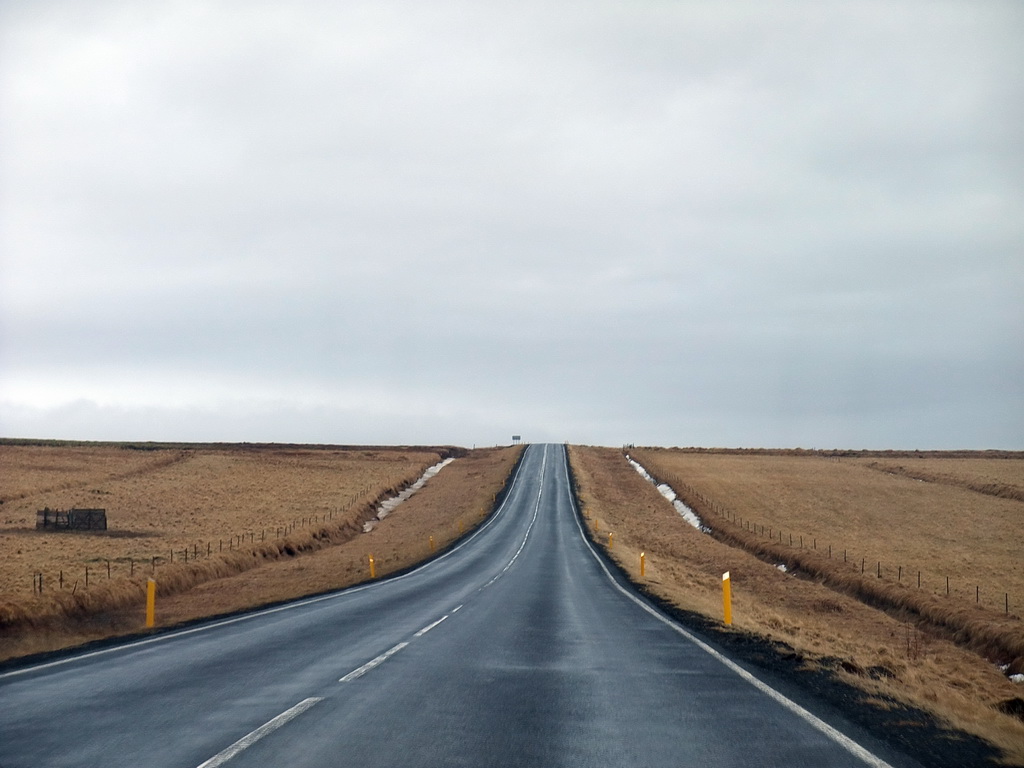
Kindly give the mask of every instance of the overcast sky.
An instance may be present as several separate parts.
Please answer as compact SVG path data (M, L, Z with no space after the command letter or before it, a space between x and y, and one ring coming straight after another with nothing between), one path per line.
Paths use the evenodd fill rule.
M887 448L1024 448L1024 5L1016 0L948 2L521 2L174 0L0 2L0 436L74 439L494 444L511 439L604 444Z

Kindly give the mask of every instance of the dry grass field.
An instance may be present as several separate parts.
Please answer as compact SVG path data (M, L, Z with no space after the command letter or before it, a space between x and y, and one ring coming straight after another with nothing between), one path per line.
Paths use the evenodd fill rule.
M728 455L649 449L630 453L656 477L678 489L687 485L714 503L716 513L708 522L723 527L722 512L737 526L777 540L798 550L802 546L827 556L829 544L837 567L845 552L848 572L877 575L881 563L881 579L916 589L920 571L922 590L946 596L946 576L950 577L950 598L1005 614L1008 594L1011 613L1024 614L1024 535L1024 503L971 490L964 486L972 480L1024 488L1024 459L978 460L978 467L969 459L933 459L880 462L874 458L830 460L812 456L772 455ZM948 482L932 482L885 470L886 466L919 466L918 473L946 477Z
M440 552L477 527L494 508L495 497L512 473L522 447L506 447L493 449L476 449L449 465L369 532L355 536L337 545L319 549L305 556L280 560L263 567L223 579L202 584L186 592L161 600L158 607L159 623L172 624L205 616L242 610L303 595L343 588L369 579L368 556L374 556L377 577L403 570Z
M924 481L951 485L993 496L1024 501L1024 459L1007 456L1003 458L974 457L923 458L911 457L889 458L869 457L852 460L880 471L903 475Z
M143 451L102 444L75 447L0 445L0 601L33 594L34 574L43 574L43 595L59 589L62 577L65 589L84 589L86 567L90 572L90 588L106 578L109 561L111 578L124 578L172 561L197 558L280 537L330 519L344 517L389 490L414 481L429 466L440 460L440 451L381 449L356 450L288 447L170 448ZM43 532L35 530L37 509L106 508L109 530L105 532Z
M829 588L822 578L781 572L761 546L782 527L787 549L789 531L803 531L805 550L792 549L797 555L829 560L822 546L833 541L833 564L842 563L842 545L858 553L857 578L861 552L871 551L891 562L907 557L905 567L927 555L957 564L960 578L978 577L1006 566L1019 579L1019 526L1013 527L1015 502L984 497L970 507L964 504L963 489L946 485L940 488L845 461L834 462L812 457L752 455L745 456L653 450L629 452L663 482L688 484L691 493L700 494L693 505L711 524L733 530L733 535L711 536L691 527L653 487L630 467L619 450L573 447L571 456L588 524L598 540L606 543L608 531L616 534L610 554L637 580L679 608L721 618L721 574L732 572L735 628L790 645L808 664L824 665L880 701L901 701L933 713L942 720L997 745L1014 764L1024 764L1024 723L998 710L1001 703L1024 695L1024 685L1012 683L993 661L957 643L952 632L935 631L909 610L903 618L869 606L849 592ZM972 602L965 607L983 620L1021 622L994 610L976 609ZM967 538L980 548L970 560L957 560ZM990 523L1001 533L963 529ZM639 552L646 555L646 578L639 577ZM975 564L981 553L991 551L992 563ZM953 515L971 513L967 523ZM925 502L912 500L919 493L925 493ZM954 502L940 497L952 491Z
M160 623L166 624L243 609L352 584L368 578L366 556L374 554L378 577L430 556L430 536L437 551L479 523L513 467L521 449L409 449L391 448L357 449L278 446L168 447L142 452L111 445L4 445L0 446L2 516L0 542L0 659L66 647L90 640L140 630L145 579L154 575L158 585ZM106 507L110 530L103 532L43 532L34 530L35 510L44 507ZM418 478L448 452L461 456L367 534L363 525L376 515L378 503ZM33 586L32 574L43 573L43 593ZM89 585L85 585L85 567L91 570Z

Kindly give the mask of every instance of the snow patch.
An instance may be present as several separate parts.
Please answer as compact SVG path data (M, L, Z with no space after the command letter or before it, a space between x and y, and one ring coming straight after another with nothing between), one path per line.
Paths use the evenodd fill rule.
M710 533L710 528L704 524L699 516L689 507L679 499L675 491L667 484L657 484L654 478L648 473L644 467L627 455L626 458L636 471L649 482L654 485L660 494L669 501L680 515L692 526L705 533Z
M775 566L778 570L784 573L788 572L788 569L786 565L782 563L780 563Z
M1009 676L1009 678L1012 682L1019 683L1024 683L1024 674L1014 674Z
M383 520L388 515L398 506L409 498L417 491L423 487L428 480L435 476L446 466L454 460L450 457L428 468L419 479L396 495L381 502L377 509L375 518L364 523L363 532L367 533L373 530L379 521Z

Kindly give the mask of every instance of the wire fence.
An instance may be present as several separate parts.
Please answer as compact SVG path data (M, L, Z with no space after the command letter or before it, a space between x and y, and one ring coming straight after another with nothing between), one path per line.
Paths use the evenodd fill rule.
M784 554L779 548L789 548L794 552L813 552L832 562L832 567L860 577L871 577L884 582L892 582L910 589L924 590L1010 615L1012 610L1019 610L1024 601L1001 585L984 584L923 568L913 564L895 563L846 546L842 546L817 535L789 531L742 516L688 484L673 477L669 486L682 497L699 500L704 515L709 512L737 528L774 544L773 550Z
M90 558L78 565L65 568L35 568L31 573L31 593L39 595L55 590L69 590L73 593L102 581L146 575L151 576L158 572L159 567L176 563L187 564L248 547L250 551L259 544L284 538L300 530L332 522L359 505L374 488L368 486L354 494L341 505L303 516L297 516L289 521L256 529L247 527L239 532L230 533L216 539L197 539L187 544L176 543L170 547L142 555L128 555L110 558L98 557ZM60 536L77 536L81 532L60 532ZM367 503L372 506L379 502L379 497ZM28 578L25 584L28 589Z

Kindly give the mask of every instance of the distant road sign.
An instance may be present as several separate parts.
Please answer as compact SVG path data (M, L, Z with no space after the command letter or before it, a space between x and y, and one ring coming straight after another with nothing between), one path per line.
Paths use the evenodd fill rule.
M521 440L521 436L519 435L513 435L512 438L513 443L519 443Z

